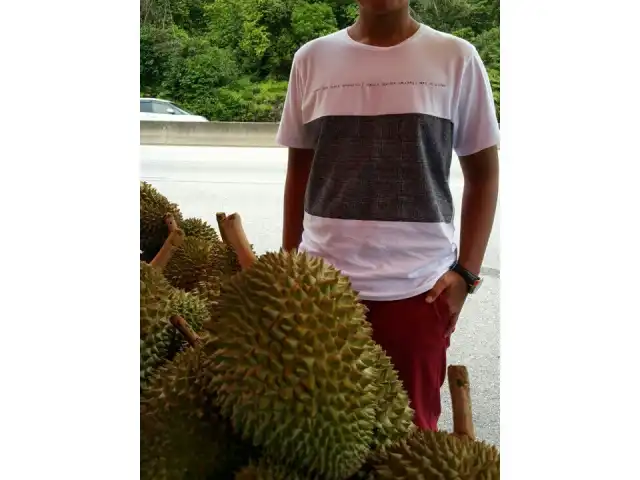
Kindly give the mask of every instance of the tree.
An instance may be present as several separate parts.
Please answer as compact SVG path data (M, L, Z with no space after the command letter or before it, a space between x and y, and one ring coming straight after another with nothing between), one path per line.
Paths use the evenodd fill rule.
M346 27L356 20L358 13L357 4L352 0L140 0L140 73L141 91L144 95L165 97L181 103L187 108L212 120L231 121L278 121L282 109L293 55L300 46L310 40ZM419 20L438 30L452 33L474 44L486 65L499 115L500 81L499 40L499 0L411 0L413 15Z

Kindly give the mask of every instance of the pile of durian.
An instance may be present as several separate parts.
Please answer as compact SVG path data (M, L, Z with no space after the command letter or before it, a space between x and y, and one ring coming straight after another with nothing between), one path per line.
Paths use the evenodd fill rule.
M499 479L499 452L495 447L475 440L464 409L469 387L463 380L456 383L461 396L454 398L454 434L417 431L413 425L408 397L387 354L372 339L371 330L365 319L366 310L346 278L328 264L299 252L271 252L257 257L246 238L238 215L217 214L218 229L197 218L184 218L179 209L152 186L141 181L140 202L140 310L141 476L142 480L215 479L229 480L366 479Z

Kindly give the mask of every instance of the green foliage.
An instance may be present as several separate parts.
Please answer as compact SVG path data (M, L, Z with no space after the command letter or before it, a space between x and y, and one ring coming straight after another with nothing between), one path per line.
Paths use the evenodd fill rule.
M265 121L270 122L278 122L281 116L287 89L287 81L266 80L258 83L252 82L246 77L226 87L221 88L216 92L215 102L207 113L209 118L226 119L230 121L251 122Z
M312 3L300 2L294 8L291 19L292 29L293 36L299 44L303 44L315 38L329 34L337 30L337 22L333 11L330 5L323 3Z
M213 120L226 121L278 121L282 110L293 55L298 48L311 39L345 28L357 19L358 9L355 0L140 0L140 90L142 95L161 97L177 102L189 110ZM499 0L410 0L414 17L436 29L454 34L474 44L485 63L491 83L499 116L500 93Z

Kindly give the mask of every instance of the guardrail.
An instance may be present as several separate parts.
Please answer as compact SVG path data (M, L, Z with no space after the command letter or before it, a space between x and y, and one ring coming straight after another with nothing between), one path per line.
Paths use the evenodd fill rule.
M242 147L278 147L275 140L279 123L222 122L175 122L153 121L140 121L140 145L192 146L219 146Z

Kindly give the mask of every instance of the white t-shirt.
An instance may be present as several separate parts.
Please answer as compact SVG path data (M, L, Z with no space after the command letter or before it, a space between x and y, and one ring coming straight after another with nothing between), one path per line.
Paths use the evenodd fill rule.
M453 151L463 157L498 144L499 130L488 76L476 49L469 42L422 25L412 37L393 47L374 47L353 41L345 29L307 43L298 50L294 57L287 96L277 138L279 144L286 147L311 149L315 152L305 198L304 228L300 250L324 259L350 278L354 289L366 300L397 300L411 297L429 290L457 258L457 247L454 242L453 203L448 181Z

